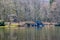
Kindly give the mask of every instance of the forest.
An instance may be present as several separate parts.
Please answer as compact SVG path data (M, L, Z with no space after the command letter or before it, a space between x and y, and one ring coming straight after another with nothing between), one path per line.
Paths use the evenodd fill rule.
M0 40L60 40L60 0L0 0Z
M60 22L60 10L59 12L60 8L59 1L53 0L0 0L0 19L7 21L9 21L9 19L10 15L15 16L15 19L18 19L20 21L25 21L38 20L46 21L51 22Z

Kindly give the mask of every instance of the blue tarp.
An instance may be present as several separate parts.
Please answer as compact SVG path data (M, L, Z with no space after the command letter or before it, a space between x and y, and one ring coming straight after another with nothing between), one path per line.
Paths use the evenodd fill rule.
M31 27L30 26L37 28L35 29L40 29L45 26L44 25L41 21L40 21L38 20L33 22L36 22L33 24L27 23L27 27Z
M32 26L43 27L44 27L44 25L41 21L37 20L39 21L35 21L35 24L32 24Z
M35 24L32 24L32 27L36 27L36 29L40 29L45 26L44 25L41 21L40 21L39 20L35 21Z

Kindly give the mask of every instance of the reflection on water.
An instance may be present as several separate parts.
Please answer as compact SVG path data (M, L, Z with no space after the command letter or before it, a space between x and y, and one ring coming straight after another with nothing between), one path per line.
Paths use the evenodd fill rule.
M10 30L6 29L2 30L4 29L1 29L0 34L0 40L60 40L60 27L56 27L51 25L52 26L46 26L41 29L42 30L37 30L34 28L33 27L21 29L20 28L18 29L19 28L14 28Z

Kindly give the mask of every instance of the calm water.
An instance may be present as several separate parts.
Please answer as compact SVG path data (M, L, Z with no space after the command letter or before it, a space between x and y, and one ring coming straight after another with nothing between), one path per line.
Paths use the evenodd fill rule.
M21 28L11 28L10 30L8 29L0 29L0 40L60 40L60 27L56 27L51 25L52 26L46 26L39 30L37 30L37 29L32 27L28 28L23 28L25 27Z

